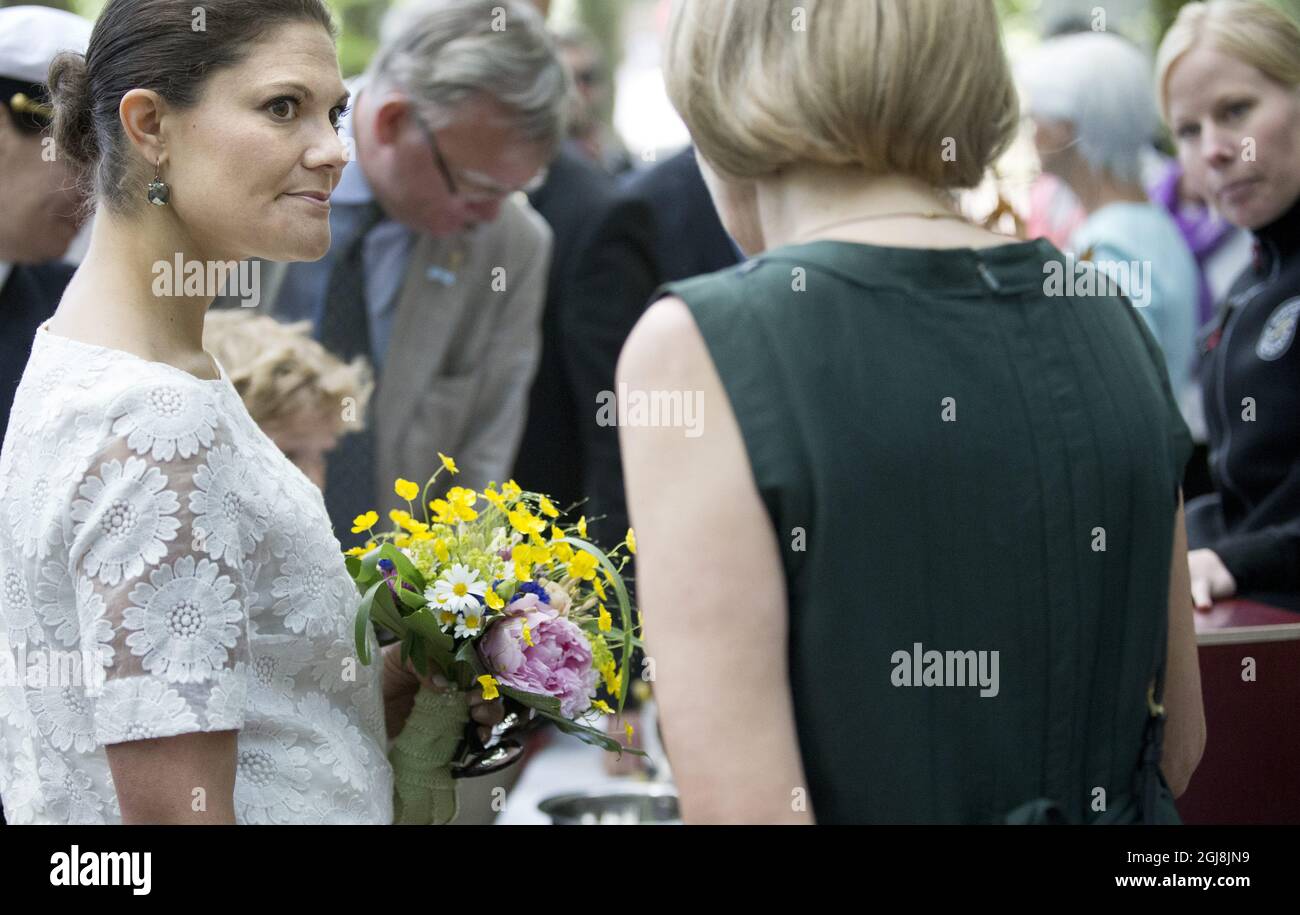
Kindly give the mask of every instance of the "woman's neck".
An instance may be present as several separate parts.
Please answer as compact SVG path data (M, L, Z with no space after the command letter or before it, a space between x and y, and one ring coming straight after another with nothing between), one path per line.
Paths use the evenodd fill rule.
M87 253L61 300L49 328L57 334L134 353L152 361L165 362L206 377L213 375L212 363L202 347L204 318L216 292L208 280L213 274L205 258L194 253L196 246L191 242L177 242L182 233L176 219L169 213L144 212L137 220L127 220L101 207L96 217Z
M756 183L756 207L765 249L824 239L913 247L979 246L989 240L1006 242L1003 238L956 219L878 219L872 217L941 213L958 215L950 194L919 181L899 176L869 177L850 169L802 167Z

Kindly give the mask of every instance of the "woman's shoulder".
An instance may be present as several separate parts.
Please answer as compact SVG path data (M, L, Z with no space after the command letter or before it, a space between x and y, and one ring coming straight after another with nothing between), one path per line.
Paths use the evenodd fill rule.
M225 381L205 381L181 369L116 350L55 335L43 329L38 332L15 401L14 412L19 431L57 442L60 446L99 451L110 440L123 438L133 452L160 460L189 456L201 448L210 446L223 425Z

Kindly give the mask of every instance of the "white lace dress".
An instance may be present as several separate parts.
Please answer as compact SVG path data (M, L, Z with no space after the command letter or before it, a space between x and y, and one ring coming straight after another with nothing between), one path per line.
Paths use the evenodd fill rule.
M378 662L361 666L352 641L356 592L346 570L319 491L254 424L223 369L221 380L203 381L178 368L56 335L41 326L19 387L0 459L0 795L10 823L115 823L121 816L104 745L187 733L238 729L235 815L240 823L392 822L392 791Z

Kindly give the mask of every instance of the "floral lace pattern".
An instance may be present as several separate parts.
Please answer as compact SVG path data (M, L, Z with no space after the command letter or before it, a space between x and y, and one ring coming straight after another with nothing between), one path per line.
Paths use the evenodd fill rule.
M115 823L122 818L104 747L109 744L205 731L238 730L234 805L239 823L391 823L391 781L378 668L360 665L352 645L351 622L356 598L319 492L253 423L229 380L203 381L173 367L41 331L20 384L0 458L0 793L10 823Z

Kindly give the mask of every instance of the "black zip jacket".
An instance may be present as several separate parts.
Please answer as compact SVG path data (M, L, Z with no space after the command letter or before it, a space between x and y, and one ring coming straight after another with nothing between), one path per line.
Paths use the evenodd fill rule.
M1222 529L1209 545L1237 580L1239 595L1272 593L1272 600L1300 611L1300 338L1300 204L1298 200L1278 221L1255 232L1255 262L1236 281L1218 318L1201 341L1200 377L1209 431L1211 476L1221 504Z

